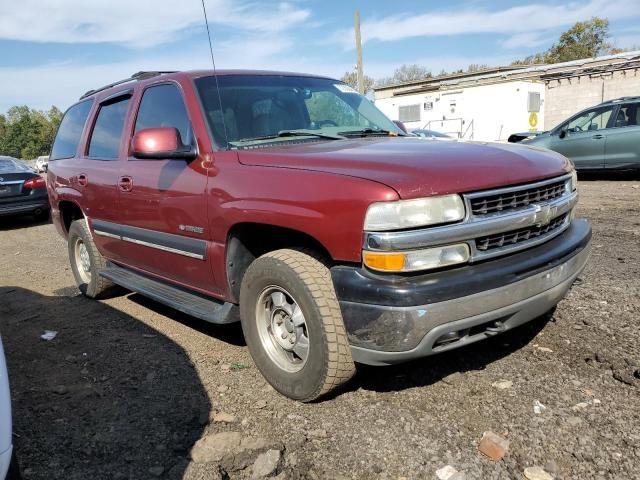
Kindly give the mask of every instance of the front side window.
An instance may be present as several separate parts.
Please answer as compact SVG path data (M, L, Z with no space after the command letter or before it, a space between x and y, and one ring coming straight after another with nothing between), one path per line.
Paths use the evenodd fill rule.
M61 122L53 144L49 161L74 157L76 153L92 104L92 100L87 100L69 108L65 114Z
M125 97L113 102L101 105L93 130L89 146L88 156L95 159L114 160L118 158L124 125L125 120L130 100L130 97Z
M297 137L295 141L318 140L338 140L357 135L403 135L394 123L390 120L367 99L345 84L334 80L311 77L272 75L223 75L218 77L209 76L196 79L195 83L214 142L219 147L237 149L268 146Z
M180 91L175 84L162 84L164 85L153 86L146 89L141 100L135 125L135 132L148 128L169 127L174 127L179 131L183 144L191 144L192 138L190 123L186 108Z
M568 132L574 133L586 131L592 131L605 129L607 126L613 110L613 107L606 107L585 112L572 120L568 123L566 128Z

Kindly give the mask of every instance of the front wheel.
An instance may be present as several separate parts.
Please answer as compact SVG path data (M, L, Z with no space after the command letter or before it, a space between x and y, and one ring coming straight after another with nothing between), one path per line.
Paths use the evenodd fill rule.
M314 400L348 381L356 373L339 306L329 271L326 266L311 256L296 250L284 249L265 254L250 265L242 281L240 296L240 310L243 332L252 357L257 367L265 378L277 391L290 398L306 402Z

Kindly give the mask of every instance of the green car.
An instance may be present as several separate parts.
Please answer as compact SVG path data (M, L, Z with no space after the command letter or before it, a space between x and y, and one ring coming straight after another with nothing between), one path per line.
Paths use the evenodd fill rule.
M625 97L609 101L581 111L551 130L532 138L525 139L521 143L550 149L564 155L573 161L577 169L640 169L640 97Z

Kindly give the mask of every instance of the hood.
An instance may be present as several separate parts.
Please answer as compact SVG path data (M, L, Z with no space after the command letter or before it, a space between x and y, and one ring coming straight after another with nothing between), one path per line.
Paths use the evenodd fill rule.
M524 183L563 174L572 168L569 160L557 153L532 147L518 145L459 141L443 141L412 137L370 137L366 138L285 145L253 150L238 150L239 159L242 164L309 170L356 177L370 180L390 186L397 191L401 198L412 198L451 193L459 193Z

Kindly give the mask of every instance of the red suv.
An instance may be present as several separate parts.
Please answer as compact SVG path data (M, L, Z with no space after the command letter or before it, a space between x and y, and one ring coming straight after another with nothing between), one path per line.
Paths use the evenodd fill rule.
M222 324L240 320L251 355L265 378L282 394L303 401L313 400L342 384L354 374L354 362L378 365L391 364L457 348L516 327L554 308L586 265L592 232L588 221L573 218L577 197L575 172L570 161L556 153L527 146L445 141L407 136L369 101L344 83L324 77L274 72L237 71L197 72L144 72L84 95L64 116L50 155L48 186L54 222L68 242L69 259L80 290L89 297L100 297L113 282L206 321Z

